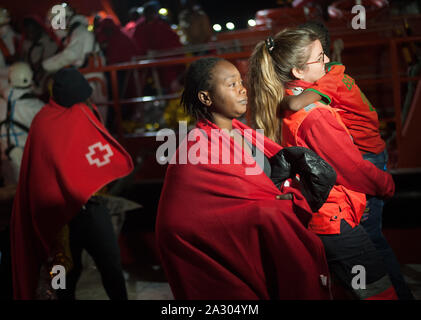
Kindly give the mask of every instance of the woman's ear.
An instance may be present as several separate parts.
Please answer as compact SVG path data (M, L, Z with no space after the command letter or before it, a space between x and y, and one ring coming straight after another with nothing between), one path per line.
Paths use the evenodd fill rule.
M199 90L198 96L199 100L205 105L209 107L211 106L212 102L211 98L208 91L205 91L201 90L200 92Z
M291 71L294 77L301 80L304 78L304 71L295 67L291 70Z

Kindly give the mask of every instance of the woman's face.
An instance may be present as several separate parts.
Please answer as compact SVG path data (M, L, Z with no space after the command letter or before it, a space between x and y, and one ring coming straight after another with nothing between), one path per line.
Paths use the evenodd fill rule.
M325 75L325 63L329 62L329 58L324 54L322 46L320 40L315 41L309 45L310 55L305 67L304 70L300 70L300 76L297 77L301 79L308 82L315 82Z
M247 92L243 84L241 76L237 68L230 62L223 60L217 63L213 69L213 89L209 92L209 96L212 102L211 107L212 112L217 113L229 119L241 117L246 111L247 105Z

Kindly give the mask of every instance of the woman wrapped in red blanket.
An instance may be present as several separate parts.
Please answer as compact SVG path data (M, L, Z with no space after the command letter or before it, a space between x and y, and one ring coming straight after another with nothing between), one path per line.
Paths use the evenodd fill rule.
M182 100L187 112L198 120L196 128L191 130L172 157L167 171L159 205L156 227L157 241L164 269L175 299L330 299L328 270L323 245L315 234L307 230L306 225L313 211L321 207L336 179L336 174L328 164L306 148L283 148L254 130L235 119L245 114L247 103L247 94L238 71L230 62L219 58L203 58L192 63L187 73ZM296 173L300 176L302 192L294 186Z

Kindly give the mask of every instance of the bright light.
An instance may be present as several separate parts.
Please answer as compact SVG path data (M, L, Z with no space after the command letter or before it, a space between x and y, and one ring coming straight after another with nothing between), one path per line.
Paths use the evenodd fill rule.
M217 24L214 24L213 26L213 30L217 32L221 31L222 29L221 25Z
M168 10L166 8L163 8L159 9L159 14L163 16L167 16L168 14Z
M232 30L236 27L235 26L232 22L228 22L226 25L226 26L228 30Z
M251 28L252 27L256 26L256 21L254 19L250 19L248 20L248 24Z

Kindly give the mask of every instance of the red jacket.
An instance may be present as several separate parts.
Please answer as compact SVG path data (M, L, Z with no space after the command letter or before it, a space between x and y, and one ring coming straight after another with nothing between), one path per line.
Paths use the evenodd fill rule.
M130 62L132 58L137 55L138 49L134 42L132 40L127 34L123 32L119 26L115 24L114 20L110 17L106 17L100 21L98 26L95 32L96 38L99 43L107 42L108 44L105 53L107 64L114 64L126 62Z
M327 73L307 90L315 91L325 98L327 103L332 107L337 108L343 122L345 124L353 138L354 144L359 148L362 153L370 152L376 154L382 152L385 148L385 141L380 137L378 116L375 109L367 98L357 85L354 79L344 73L346 67L338 63L331 63L327 65Z
M133 35L133 40L139 48L139 56L147 55L149 50L156 51L170 50L182 47L178 34L172 29L168 23L160 18L154 18L153 20L147 21L143 19L139 19L136 25ZM184 66L182 65L169 66L171 67L158 68L161 86L169 91L172 83L184 70Z
M149 50L161 50L172 49L182 47L178 34L172 29L168 23L160 18L154 18L153 20L147 21L142 19L137 22L133 35L133 39L139 47L139 55L146 55Z
M326 203L313 218L317 223L310 226L315 232L324 234L339 233L339 217L343 217L351 226L358 225L365 206L365 197L361 193L387 197L393 196L395 186L391 175L379 169L369 161L364 160L358 149L354 144L350 135L335 109L323 106L318 102L296 112L286 111L282 123L282 146L302 146L313 150L333 167L337 174L337 183L332 194ZM302 81L296 81L290 85L297 87L311 85ZM330 202L344 205L348 203L346 211L343 207L331 205ZM292 94L291 90L287 90L287 94Z

